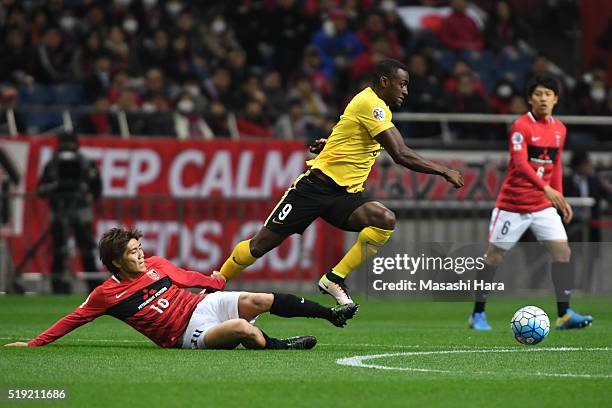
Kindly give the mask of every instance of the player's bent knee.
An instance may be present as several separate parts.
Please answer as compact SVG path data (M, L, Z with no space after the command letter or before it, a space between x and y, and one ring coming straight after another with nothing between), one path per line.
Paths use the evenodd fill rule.
M254 338L256 335L256 331L250 323L244 319L236 319L233 323L231 328L234 338L242 340L245 339Z
M391 211L383 207L376 210L376 211L370 218L369 222L370 226L376 227L381 229L390 230L395 230L396 220L395 214Z
M383 211L382 218L382 228L388 230L394 230L396 225L396 218L395 214L391 211L386 209L387 210Z
M271 294L263 293L248 293L241 296L241 300L248 304L249 308L259 313L263 313L269 311L275 297Z

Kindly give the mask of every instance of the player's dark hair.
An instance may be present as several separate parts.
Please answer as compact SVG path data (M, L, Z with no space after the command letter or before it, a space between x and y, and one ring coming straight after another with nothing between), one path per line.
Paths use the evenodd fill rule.
M556 78L546 75L540 75L542 76L537 76L533 78L528 82L527 87L527 96L531 96L537 87L540 86L544 87L544 88L552 90L557 97L559 94L559 84Z
M395 75L399 69L409 72L407 66L403 63L399 61L392 59L383 59L376 64L373 71L371 81L372 79L373 84L377 84L381 77L385 76L387 77L391 77Z
M121 258L127 246L128 242L132 239L138 240L143 236L142 232L137 229L111 228L102 235L98 245L100 259L102 262L111 273L116 275L119 271L117 267L112 262Z

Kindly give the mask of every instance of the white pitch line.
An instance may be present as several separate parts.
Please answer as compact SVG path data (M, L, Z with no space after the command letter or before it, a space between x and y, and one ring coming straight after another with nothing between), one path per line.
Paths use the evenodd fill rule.
M556 348L516 349L498 349L494 348L484 349L466 349L452 350L422 351L365 355L336 359L337 364L347 366L385 370L435 373L452 374L462 374L467 372L459 370L445 370L405 367L396 367L365 363L366 360L404 356L415 356L445 354L476 353L505 353L528 352L556 352L579 351L612 351L612 348L606 347L583 348L573 347L560 347ZM584 378L590 379L603 378L605 379L612 378L612 374L589 374L567 373L524 372L520 375L536 376L555 377ZM505 373L484 371L476 371L475 374L498 375Z

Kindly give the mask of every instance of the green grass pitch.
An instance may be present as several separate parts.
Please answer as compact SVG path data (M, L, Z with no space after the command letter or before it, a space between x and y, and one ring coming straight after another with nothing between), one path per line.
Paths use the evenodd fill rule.
M149 407L360 407L461 406L524 407L610 406L612 391L612 298L581 297L572 302L578 311L594 315L594 326L581 330L561 332L553 330L539 346L523 347L512 338L508 320L519 307L531 304L541 307L553 318L556 314L554 302L549 298L494 298L487 311L494 331L487 333L475 333L467 329L467 317L472 308L469 303L442 303L423 299L363 300L358 314L346 329L338 329L326 322L307 319L287 319L266 315L256 323L274 337L313 333L319 340L317 347L309 351L197 351L159 348L123 323L110 317L103 317L75 331L51 345L39 348L0 348L0 406ZM0 296L0 336L3 343L31 338L80 304L82 297L18 297ZM63 402L7 402L7 389L66 389L68 396ZM343 359L354 364L374 365L378 368L342 365L337 362ZM383 355L369 360L350 357ZM322 302L331 303L329 298L314 297Z

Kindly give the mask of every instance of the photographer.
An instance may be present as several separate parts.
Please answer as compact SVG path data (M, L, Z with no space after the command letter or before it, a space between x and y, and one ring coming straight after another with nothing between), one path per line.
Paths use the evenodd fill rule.
M70 288L63 276L67 268L69 233L73 230L76 242L80 252L83 267L86 272L96 272L94 253L95 244L92 225L93 219L93 202L100 197L102 188L100 175L94 163L86 158L80 153L77 136L70 131L59 135L58 140L58 149L50 161L45 167L38 184L38 194L48 199L51 212L50 226L53 243L52 288L54 293L70 293ZM88 278L87 283L90 291L94 289L100 282Z

